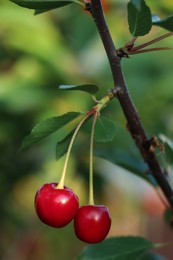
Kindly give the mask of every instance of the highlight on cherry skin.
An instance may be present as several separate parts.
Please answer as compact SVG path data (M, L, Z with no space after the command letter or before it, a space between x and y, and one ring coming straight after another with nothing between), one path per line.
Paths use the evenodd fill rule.
M38 190L35 196L35 209L38 216L41 221L46 224L52 227L59 228L63 227L70 223L73 219L77 212L79 207L79 202L78 198L72 190L67 187L63 186L65 187L62 189L57 188L57 183L46 183Z
M111 226L111 218L108 210L105 206L101 205L87 205L79 208L77 214L75 215L74 222L74 228L76 236L82 241L91 244L98 243L104 240L108 234Z

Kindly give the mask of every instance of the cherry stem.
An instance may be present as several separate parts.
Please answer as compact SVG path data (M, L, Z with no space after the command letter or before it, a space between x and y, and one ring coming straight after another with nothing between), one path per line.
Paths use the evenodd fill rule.
M59 182L57 186L55 187L58 189L63 189L64 187L65 178L67 169L67 166L69 159L72 147L75 139L82 125L87 118L92 114L93 114L93 111L89 111L86 115L80 122L76 128L74 133L72 137L68 148L66 157L63 170L60 181Z
M93 155L94 139L94 133L96 121L97 121L98 113L96 110L94 114L94 118L93 120L91 132L90 147L90 159L89 176L89 205L94 205L94 192L93 185L94 187L93 182Z
M98 115L101 109L103 109L112 98L113 100L114 94L113 92L110 92L100 100L97 105L87 112L85 116L80 122L76 128L74 133L72 137L68 148L66 157L65 161L64 166L60 180L56 187L58 189L63 189L64 187L65 178L67 169L67 166L69 159L72 147L75 139L78 133L78 132L86 119L90 117L90 116L94 114L94 115ZM93 133L93 134L90 135L94 135L94 129L93 131L92 129ZM93 128L95 126L95 122L94 124ZM94 189L92 188L91 188L92 190ZM91 201L93 201L92 198ZM94 120L96 120L95 118ZM93 140L92 141L93 143ZM92 145L93 147L93 144ZM93 205L93 202L92 203Z

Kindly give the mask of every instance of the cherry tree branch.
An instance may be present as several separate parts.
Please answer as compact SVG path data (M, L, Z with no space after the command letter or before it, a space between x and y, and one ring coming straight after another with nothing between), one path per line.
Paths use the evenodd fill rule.
M153 149L150 149L155 145L154 138L148 139L142 124L139 118L137 111L133 102L131 98L126 84L121 65L121 57L118 56L116 52L116 48L113 41L108 27L105 18L103 11L102 5L100 0L91 0L91 3L86 3L86 8L91 14L94 20L103 43L109 62L112 73L114 83L114 87L113 91L115 96L119 101L127 121L127 127L132 137L135 141L138 148L144 160L147 164L152 174L160 187L168 202L171 208L173 209L173 191L171 187L157 160Z

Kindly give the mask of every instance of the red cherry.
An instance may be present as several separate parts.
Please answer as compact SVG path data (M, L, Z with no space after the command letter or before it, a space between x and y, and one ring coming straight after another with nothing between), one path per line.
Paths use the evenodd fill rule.
M64 189L56 189L57 183L47 183L49 184L44 184L37 192L35 196L35 207L37 214L41 221L50 226L54 227L59 228L63 227L72 221L78 210L79 204L78 198L70 188L64 187Z
M111 218L108 210L105 206L101 205L86 205L88 206L83 206L79 208L77 213L74 219L74 227L76 236L82 241L88 243L98 243L105 239L110 229L111 223Z

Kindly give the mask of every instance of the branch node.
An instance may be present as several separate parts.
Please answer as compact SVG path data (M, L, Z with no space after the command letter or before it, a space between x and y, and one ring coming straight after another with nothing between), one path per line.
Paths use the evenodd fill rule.
M115 98L116 97L117 98L119 93L120 95L122 92L122 90L120 86L115 86L113 90L112 91L112 92Z
M118 57L123 58L130 58L128 54L124 49L125 48L120 48L116 50L116 53Z
M164 150L164 145L160 142L157 136L153 136L153 137L146 141L145 142L143 145L144 149L147 151L154 153L156 148L158 148L162 151L160 152L164 152L165 148Z
M92 13L91 3L90 2L86 2L88 3L85 3L85 10L91 13Z

